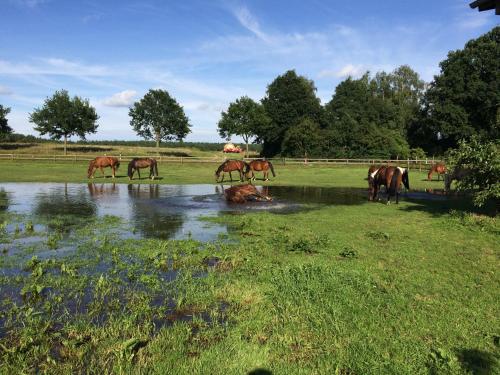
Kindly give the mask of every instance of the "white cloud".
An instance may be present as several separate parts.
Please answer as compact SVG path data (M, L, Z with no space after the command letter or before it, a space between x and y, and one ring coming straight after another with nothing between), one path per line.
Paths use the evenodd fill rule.
M13 91L9 88L6 86L0 85L0 95L13 95Z
M359 75L363 72L362 66L358 65L359 66L355 66L351 64L348 64L344 66L336 73L336 78L345 78L349 76L355 77Z
M113 107L128 107L132 105L134 101L134 97L136 96L137 92L133 90L124 90L126 91L119 92L104 100L102 101L103 105Z
M235 16L243 27L250 31L254 34L259 38L265 41L269 39L266 33L261 30L260 25L258 21L251 13L245 6L235 9L234 14Z

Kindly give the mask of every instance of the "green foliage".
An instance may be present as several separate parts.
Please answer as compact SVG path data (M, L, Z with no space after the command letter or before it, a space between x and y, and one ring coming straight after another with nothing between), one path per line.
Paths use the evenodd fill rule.
M476 137L472 137L469 142L463 141L459 142L459 147L449 153L450 165L452 170L457 168L470 170L470 172L457 182L457 190L474 190L474 203L478 206L482 206L490 199L496 202L500 201L500 142L496 141L485 142Z
M190 131L190 126L189 121L182 108L175 99L171 97L167 91L159 89L155 90L151 89L140 101L134 103L133 107L129 109L130 123L138 135L146 139L154 139L158 148L162 140L168 141L173 139L182 140Z
M280 153L282 144L286 133L290 128L298 124L302 119L306 117L318 123L321 119L322 109L319 98L316 95L316 88L313 82L302 76L297 75L293 69L278 77L268 86L266 95L262 102L266 112L271 120L270 125L259 130L258 138L264 142L262 154L266 156L273 156Z
M407 127L416 112L423 88L423 83L416 72L407 66L402 66L391 73L380 72L370 79L369 72L359 79L349 78L339 84L331 101L325 105L325 121L327 128L325 135L325 154L341 157L377 157L384 158L409 156L409 148L406 138Z
M77 96L70 98L66 90L56 91L52 98L47 98L43 106L34 110L30 115L30 122L37 125L33 128L41 134L49 134L52 139L57 139L66 138L75 135L84 138L87 133L95 133L97 130L97 121L99 117L96 112L87 99L82 99Z
M441 71L436 77L425 94L421 113L417 121L412 124L410 135L412 144L430 151L442 151L458 146L459 140L477 135L486 139L498 139L500 135L500 29L498 25L489 32L478 38L470 41L465 45L464 49L450 52L445 60L440 63Z
M294 157L303 157L305 158L319 154L322 140L321 131L319 125L309 118L304 118L299 124L290 128L286 133L283 141L282 150L282 154Z
M0 137L2 137L8 134L11 134L13 130L9 125L8 127L8 121L7 116L10 112L11 109L0 104Z
M248 155L248 144L250 139L260 133L269 126L270 121L262 105L257 103L247 96L243 96L230 104L227 112L222 111L221 118L218 124L218 129L220 136L229 140L232 135L238 135L242 137L247 147L247 157Z

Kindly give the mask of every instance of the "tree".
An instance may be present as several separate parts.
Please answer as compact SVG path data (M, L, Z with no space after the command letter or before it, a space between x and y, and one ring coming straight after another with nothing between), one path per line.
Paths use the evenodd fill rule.
M457 149L454 149L449 152L449 165L451 169L460 168L469 170L470 172L457 182L457 190L474 190L474 205L481 207L489 200L494 201L496 208L500 199L500 144L498 140L486 142L478 137L474 135L469 141L461 140Z
M440 63L441 73L434 78L424 96L421 112L418 121L414 122L410 130L410 134L413 145L428 149L444 151L449 148L456 148L460 139L470 139L474 134L486 139L498 139L500 135L500 29L498 25L489 32L478 38L467 42L464 49L450 52L445 60Z
M401 108L394 101L396 94L393 75L382 72L377 74L372 80L368 72L358 79L348 78L338 85L330 102L325 105L325 119L326 127L324 144L327 148L324 153L341 157L386 157L406 156L410 151L405 137L406 133L406 124L401 113Z
M3 135L11 134L13 130L12 129L8 124L8 120L6 116L9 114L11 109L8 107L4 107L0 104L0 137L5 136Z
M151 89L140 101L134 103L133 107L129 111L129 116L131 117L130 124L138 135L146 139L152 139L156 141L156 146L158 151L162 140L166 141L174 139L181 140L190 132L190 126L189 121L182 108L175 99L171 97L167 91L159 89L155 90Z
M319 98L316 95L316 89L313 82L302 76L298 76L294 70L290 70L283 75L278 77L268 86L266 97L261 101L271 121L268 126L260 130L258 137L264 142L262 154L266 156L273 156L280 153L283 140L286 132L305 117L307 117L316 122L320 121L322 114L322 109Z
M258 133L268 126L270 121L262 105L257 103L247 96L244 96L229 105L227 112L222 112L221 119L218 124L218 129L220 136L229 140L232 135L236 135L241 136L246 144L246 157L248 157L248 145L251 138L256 137Z
M306 159L315 152L319 152L322 139L321 134L321 130L318 124L309 118L306 117L295 126L289 128L284 137L282 148L283 153L287 155L303 157Z
M97 121L99 118L94 108L90 105L88 100L75 96L71 98L66 90L56 91L52 98L47 98L42 108L37 108L30 115L29 121L37 125L33 128L42 135L49 134L52 139L59 139L64 138L64 154L67 155L67 138L71 136L76 135L84 139L87 133L96 133L98 125Z

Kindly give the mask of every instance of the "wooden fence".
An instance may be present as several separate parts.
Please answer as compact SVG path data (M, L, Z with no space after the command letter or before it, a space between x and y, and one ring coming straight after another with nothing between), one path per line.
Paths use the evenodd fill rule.
M278 165L355 165L360 166L376 164L384 165L388 164L393 165L397 165L413 169L417 168L421 170L426 169L434 163L442 161L435 159L377 159L373 158L355 159L349 159L341 158L337 159L317 158L306 159L300 158L270 158L269 160ZM64 155L55 154L51 155L45 154L26 154L0 153L0 160L31 160L61 162L79 162L92 160L95 156L82 154ZM230 158L224 157L188 157L154 156L159 163L221 163ZM113 155L125 161L130 160L132 156ZM254 158L245 158L244 161L250 161ZM154 157L150 155L146 156L135 156L138 157Z

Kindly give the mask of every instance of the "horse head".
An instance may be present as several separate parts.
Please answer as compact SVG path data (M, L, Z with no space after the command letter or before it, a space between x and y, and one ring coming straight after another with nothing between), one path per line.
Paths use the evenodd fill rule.
M216 181L218 181L220 176L220 174L223 170L224 167L226 163L227 162L223 162L218 168L215 172L215 177Z
M409 173L407 168L405 168L403 172L402 179L402 181L406 189L408 190L410 189L409 184Z

